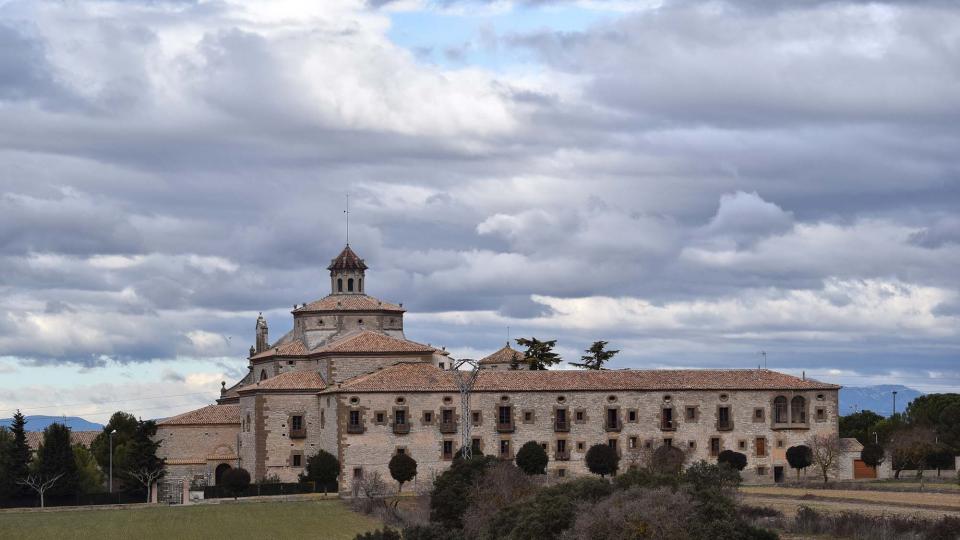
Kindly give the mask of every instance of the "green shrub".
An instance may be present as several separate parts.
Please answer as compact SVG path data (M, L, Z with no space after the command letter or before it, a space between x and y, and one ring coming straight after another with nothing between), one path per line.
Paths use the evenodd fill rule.
M417 473L417 463L412 457L405 453L400 454L398 453L392 457L388 465L389 470L392 478L399 483L398 492L402 491L402 484L413 479Z
M543 489L538 493L500 510L483 530L480 536L485 539L497 539L501 538L524 539L557 538L572 525L577 515L577 507L584 503L593 503L610 495L614 491L609 482L595 478L581 478Z
M251 482L251 478L249 472L242 468L231 468L224 472L221 478L221 483L227 492L237 498L239 494L248 488Z
M529 441L521 447L516 456L515 461L518 468L528 475L545 474L548 461L548 457L546 452L540 444L534 441Z
M745 454L731 450L723 450L718 457L718 463L723 464L727 464L738 471L742 471L747 465L747 457Z
M616 473L619 465L619 456L615 449L606 444L595 444L589 448L585 456L585 461L588 468L592 473L600 475L602 477Z
M372 532L368 532L364 534L358 534L355 538L355 540L402 540L400 533L386 526L383 530L377 530Z
M451 529L438 524L431 524L427 525L420 525L408 527L403 530L403 540L463 540L464 537L460 531L456 529Z
M430 500L430 520L450 528L462 529L462 517L470 503L470 493L473 483L483 475L484 469L499 461L492 457L481 456L466 460L454 460L450 468L442 473L435 481Z
M338 490L337 481L340 467L338 459L330 453L320 449L318 452L307 459L305 471L299 475L300 482L305 482L310 481L315 482L317 489L322 489L325 493Z

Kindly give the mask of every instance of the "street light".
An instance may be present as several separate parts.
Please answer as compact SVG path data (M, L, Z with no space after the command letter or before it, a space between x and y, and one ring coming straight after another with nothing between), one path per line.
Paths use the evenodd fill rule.
M109 493L112 493L113 473L113 436L116 431L115 428L109 432Z
M875 444L878 444L878 432L873 432L873 433L875 437Z

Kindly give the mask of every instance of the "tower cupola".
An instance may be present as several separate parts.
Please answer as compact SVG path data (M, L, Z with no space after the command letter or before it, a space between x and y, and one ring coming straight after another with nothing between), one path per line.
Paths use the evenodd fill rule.
M347 244L338 256L333 259L328 267L331 278L331 294L364 294L364 278L367 267L363 260Z

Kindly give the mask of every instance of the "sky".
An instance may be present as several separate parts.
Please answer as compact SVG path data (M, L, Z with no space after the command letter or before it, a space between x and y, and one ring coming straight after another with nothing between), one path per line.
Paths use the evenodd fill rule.
M368 262L367 292L406 307L406 337L446 348L456 357L481 358L516 336L556 339L562 357L573 362L596 339L619 351L611 368L751 368L764 363L772 368L852 387L893 382L932 392L960 390L960 8L945 1L646 1L270 0L0 0L0 417L20 407L26 414L79 415L103 423L118 408L146 418L164 417L208 404L245 372L257 314L263 311L275 339L291 328L291 307L329 293L328 263L346 243L345 206L350 195L350 245Z

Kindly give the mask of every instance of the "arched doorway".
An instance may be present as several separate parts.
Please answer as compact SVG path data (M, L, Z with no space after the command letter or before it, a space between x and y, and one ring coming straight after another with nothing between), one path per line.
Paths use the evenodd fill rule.
M215 485L221 485L221 478L225 472L231 469L231 465L224 463L219 465L215 469Z

